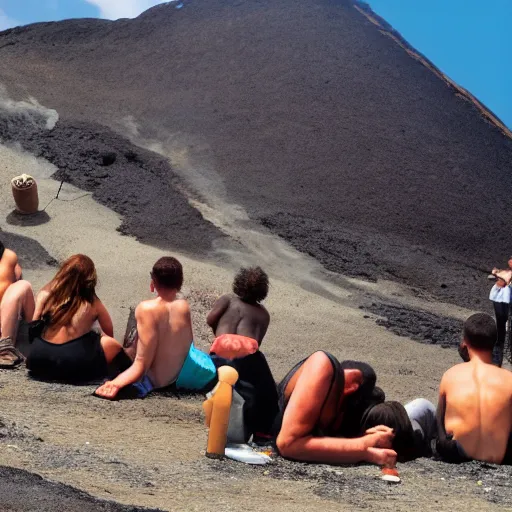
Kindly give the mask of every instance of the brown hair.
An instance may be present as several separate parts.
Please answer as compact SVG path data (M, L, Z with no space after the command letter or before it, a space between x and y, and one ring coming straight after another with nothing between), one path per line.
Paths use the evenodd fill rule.
M95 298L95 289L97 282L97 277L95 267L93 261L87 256L81 254L77 254L69 258L64 262L55 276L51 283L50 293L44 307L42 316L47 318L48 325L54 327L61 327L68 324L79 309L86 302L92 304Z
M497 339L497 328L495 320L489 315L485 313L477 313L470 316L465 322L463 328L463 338L470 347L477 350L492 351Z
M360 435L364 435L367 429L380 425L384 425L393 429L394 433L394 437L392 443L392 447L397 453L399 461L408 461L421 456L417 440L409 417L405 409L399 402L393 401L389 401L372 406L364 414L361 423L361 428Z
M180 290L183 283L183 271L181 263L175 257L161 257L154 265L151 274L151 276L156 285L168 289Z
M269 283L268 276L261 267L257 266L258 267L246 268L241 268L235 276L233 284L233 292L243 301L252 304L256 304L265 299L268 293Z

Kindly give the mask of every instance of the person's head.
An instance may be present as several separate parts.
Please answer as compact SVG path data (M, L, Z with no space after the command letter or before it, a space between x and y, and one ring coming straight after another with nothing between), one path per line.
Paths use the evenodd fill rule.
M357 400L363 400L371 395L375 387L376 381L376 374L371 366L363 362L348 360L342 362L340 366L344 373L344 394L351 397L352 401Z
M364 435L367 430L380 425L384 425L393 429L394 433L394 438L392 443L392 447L397 453L399 461L411 460L420 455L418 452L418 446L412 425L405 409L399 402L389 401L369 407L362 416L359 435Z
M463 339L461 344L462 348L466 347L470 350L482 352L492 352L497 338L497 329L495 320L489 315L485 313L477 313L472 315L465 321L463 329Z
M157 292L164 291L180 291L183 283L183 269L181 264L175 257L161 257L154 265L151 272L151 290L152 292L156 290Z
M43 314L48 316L51 326L63 326L68 324L79 309L81 305L87 302L92 304L95 298L95 289L97 282L96 270L93 261L87 256L81 254L77 254L67 259L61 266L51 283L50 292L48 298L45 303Z
M385 400L385 395L383 391L376 386L376 375L372 367L365 363L361 362L348 360L342 362L340 366L344 376L344 392L343 409L345 412L341 428L339 434L345 437L357 437L359 430L362 416L365 410L369 407Z
M5 247L2 241L0 241L0 259L1 259L5 250Z
M257 267L245 268L241 268L235 276L233 284L233 292L243 301L251 304L255 304L259 303L265 299L268 293L269 282L267 274L258 265Z
M508 265L511 270L512 270L512 256L510 256L508 260Z

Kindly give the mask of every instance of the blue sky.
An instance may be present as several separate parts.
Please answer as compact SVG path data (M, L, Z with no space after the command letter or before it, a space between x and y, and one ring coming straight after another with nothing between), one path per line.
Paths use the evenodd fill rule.
M512 128L512 0L366 0L372 8L377 13L395 28L414 47L422 53L447 75L468 90L497 115L508 127Z
M164 2L160 0L0 0L0 30L17 25L45 21L61 20L69 18L88 17L101 17L111 19L116 19L122 17L134 17L151 7Z
M512 0L367 0L373 9L393 26L415 47L451 78L471 92L507 124L512 128L512 23ZM74 17L102 17L111 19L136 16L148 8L163 2L158 0L0 0L0 30L17 25L40 21L59 20Z

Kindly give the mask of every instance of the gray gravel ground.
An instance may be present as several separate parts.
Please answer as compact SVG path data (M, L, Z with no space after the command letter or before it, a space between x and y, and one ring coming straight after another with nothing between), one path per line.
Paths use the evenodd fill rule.
M158 512L154 509L148 509L136 507L124 506L111 502L100 500L85 493L64 485L46 481L38 475L21 470L0 466L0 510L12 512L54 512L58 510L65 512Z
M284 262L268 304L275 313L264 348L277 377L311 351L322 347L344 356L363 358L374 364L388 396L403 400L419 395L434 399L441 373L457 360L451 347L456 343L461 312L440 303L438 299L465 307L488 309L485 270L508 256L509 197L512 142L469 102L408 54L355 9L352 1L313 0L300 3L287 0L185 2L180 10L171 2L151 10L136 20L74 20L15 29L0 34L0 77L16 100L32 96L61 116L55 128L49 131L45 107L27 109L11 102L0 89L0 138L47 159L59 168L58 174L122 216L118 230L156 246L195 255L200 261L186 261L194 284L189 293L198 345L206 348L210 337L203 316L217 294L230 288L220 268L207 267L204 259L240 263L235 249L264 227L330 270L365 279L372 293L358 291L362 283L336 288L313 275L311 263L278 245L257 245L254 256L265 262L273 247ZM199 396L154 395L143 401L105 402L91 397L94 386L75 387L34 382L23 371L0 371L0 451L2 463L16 469L0 468L1 507L8 510L136 510L102 502L53 481L88 490L93 496L169 510L275 510L297 512L304 510L511 510L511 468L475 463L456 467L425 459L400 465L402 485L392 487L380 481L375 466L334 467L277 460L268 467L250 467L228 461L210 461L203 456L206 441ZM133 281L120 290L105 290L118 321L148 284L138 269L147 252L153 258L158 251L118 239L108 214L90 202L87 212L72 203L52 204L51 215L39 214L32 223L9 212L0 236L19 252L22 263L42 283L54 269L54 255L84 247L94 253L108 284L126 273ZM412 286L412 294L395 302L383 300L386 279ZM69 236L69 226L85 226L91 235L85 246L82 231ZM49 240L42 240L39 233L48 226ZM112 259L123 257L125 269ZM91 232L91 218L99 228ZM38 241L20 234L30 232Z

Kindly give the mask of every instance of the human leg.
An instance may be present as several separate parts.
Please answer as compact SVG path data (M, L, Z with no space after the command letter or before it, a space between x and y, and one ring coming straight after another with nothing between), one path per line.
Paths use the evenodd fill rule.
M22 280L10 285L5 292L0 305L0 331L2 338L10 337L15 344L18 329L19 321L23 318L31 322L35 309L35 302L32 287L28 281Z
M111 337L106 335L101 335L101 345L104 352L107 363L110 364L123 349L121 345L118 341Z
M249 383L252 387L248 391L253 400L253 406L250 412L250 422L252 433L266 436L271 434L272 427L279 410L277 389L276 384L266 359L263 353L259 351L254 354L231 361L232 365L238 372L240 381ZM243 386L241 386L239 392L245 399Z
M497 338L493 353L493 364L502 367L506 330L506 325L509 313L509 303L499 302L493 302L495 312L497 328Z
M408 415L414 430L416 432L422 437L425 452L429 453L431 450L430 446L431 440L435 438L437 430L436 417L436 407L429 401L420 397L410 402L405 405L405 409Z

